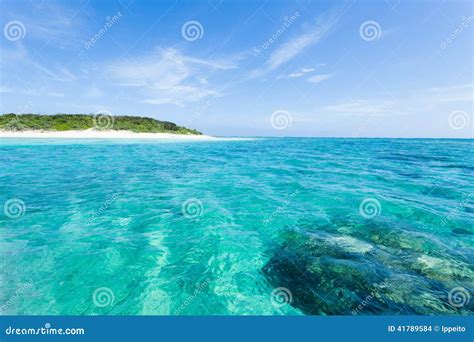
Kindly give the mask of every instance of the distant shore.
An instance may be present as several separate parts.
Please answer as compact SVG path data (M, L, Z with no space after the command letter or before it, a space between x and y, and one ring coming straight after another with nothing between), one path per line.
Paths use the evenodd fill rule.
M4 131L0 130L0 138L48 138L52 139L56 138L61 139L162 139L185 140L219 140L220 138L207 135L181 134L165 133L136 133L131 131L121 130L108 130L106 131L89 129L90 130L48 131L37 131L33 130L25 131Z

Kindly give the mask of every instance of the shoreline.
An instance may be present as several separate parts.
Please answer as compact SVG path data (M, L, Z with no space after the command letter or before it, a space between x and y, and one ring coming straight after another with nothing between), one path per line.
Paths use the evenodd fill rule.
M23 131L5 131L0 129L0 139L4 138L47 139L127 139L172 140L218 141L226 140L257 140L269 138L294 138L317 139L339 139L343 140L347 139L356 140L474 140L474 137L349 137L303 136L262 136L240 137L230 136L232 137L219 137L207 135L182 134L166 133L136 133L131 131L121 130L113 130L101 131L92 129L84 130L52 131L33 130Z
M117 130L99 131L95 130L67 131L36 131L32 130L28 131L0 131L0 138L36 138L59 139L141 139L172 140L192 140L205 141L226 139L205 135L177 134L169 133L138 133L122 130Z

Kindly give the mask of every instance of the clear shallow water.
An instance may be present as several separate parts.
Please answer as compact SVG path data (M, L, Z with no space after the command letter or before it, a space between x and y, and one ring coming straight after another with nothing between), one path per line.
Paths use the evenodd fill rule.
M473 284L474 161L473 140L295 139L288 138L244 141L192 142L134 142L15 140L0 140L0 205L17 198L25 204L26 212L15 212L14 201L0 216L0 301L2 314L200 314L315 314L473 314L473 299L466 301Z

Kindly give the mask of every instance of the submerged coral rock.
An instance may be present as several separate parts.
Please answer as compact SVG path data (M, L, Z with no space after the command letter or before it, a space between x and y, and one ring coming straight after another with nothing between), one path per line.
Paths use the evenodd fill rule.
M270 285L275 288L282 287L288 289L292 296L291 305L306 314L313 315L384 314L442 314L469 313L471 307L455 308L447 301L447 294L456 282L466 282L473 274L467 264L423 254L425 247L433 242L410 241L407 234L391 234L378 242L373 237L377 234L373 227L358 236L366 237L368 242L352 236L338 235L334 229L328 229L329 233L321 229L310 232L296 228L287 229L283 234L283 243L272 252L272 256L262 270Z
M461 228L455 228L451 231L455 234L464 235L472 235L473 233L465 229Z
M384 282L385 278L384 272L371 263L363 261L363 255L372 249L369 243L357 242L355 238L337 237L327 234L299 235L299 241L294 231L292 243L280 248L264 267L263 271L270 283L276 287L285 287L292 293L293 301L292 305L298 308L306 314L351 314L363 302L367 302L363 309L373 313L380 313L388 311L388 305L382 302L376 292L380 292L376 285ZM371 300L366 300L369 295Z

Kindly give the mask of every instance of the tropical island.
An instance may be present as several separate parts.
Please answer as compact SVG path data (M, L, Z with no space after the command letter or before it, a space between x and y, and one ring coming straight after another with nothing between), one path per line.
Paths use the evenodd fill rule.
M180 126L172 122L157 120L149 117L131 116L113 116L109 114L59 114L51 115L29 114L19 114L9 113L0 115L0 137L55 138L211 138L196 130Z

